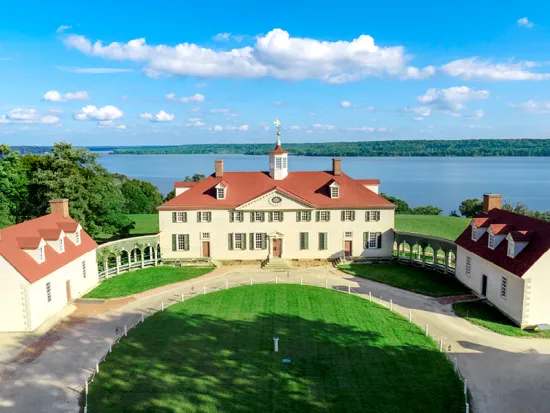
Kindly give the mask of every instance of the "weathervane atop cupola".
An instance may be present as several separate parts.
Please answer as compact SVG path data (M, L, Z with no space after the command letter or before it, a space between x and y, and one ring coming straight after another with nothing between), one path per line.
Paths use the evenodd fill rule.
M280 122L278 119L273 122L277 130L277 143L275 149L269 153L270 167L270 177L276 180L280 180L285 178L288 174L288 153L281 147L280 134Z

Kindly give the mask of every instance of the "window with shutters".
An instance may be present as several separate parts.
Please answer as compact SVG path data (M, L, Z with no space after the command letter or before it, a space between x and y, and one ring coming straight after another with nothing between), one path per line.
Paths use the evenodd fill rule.
M80 231L78 231L75 233L75 237L76 245L80 245L81 241L81 236Z
M466 260L466 276L471 277L471 257L467 257Z
M262 249L263 243L263 234L261 233L255 233L254 236L254 248L257 249Z
M201 211L200 214L200 221L203 222L211 222L211 212L209 211Z
M177 239L177 249L180 250L184 250L185 248L185 234L178 234Z
M330 211L319 211L319 221L329 221L330 219Z
M365 214L365 221L380 221L380 211L366 211Z
M86 278L87 273L86 268L86 262L84 261L83 260L81 264L82 268L82 272L83 278Z
M328 242L328 237L326 232L322 232L320 233L319 234L319 250L324 250L328 249L327 240Z
M276 212L272 212L272 217L273 221L283 221L283 212L279 211L274 211Z
M298 212L297 213L297 221L311 221L311 211L300 211Z
M51 291L51 284L52 283L48 282L46 284L47 302L51 302L52 298Z
M369 233L369 242L368 247L371 248L377 248L377 239L378 241L377 234L380 234L378 233L373 232Z
M184 212L178 211L180 212L176 212L176 222L182 223L180 222L186 222L186 212Z
M300 235L300 249L303 250L307 250L308 248L308 241L309 233L305 232L301 232Z
M253 221L258 221L263 222L265 218L265 213L263 212L252 212Z
M230 221L233 222L243 222L244 218L244 213L241 211L230 211Z
M240 233L235 233L234 236L234 241L233 246L234 244L234 249L243 249L243 241L242 234Z
M501 297L505 299L506 299L507 293L507 277L503 276L501 280Z
M354 221L355 217L355 211L342 211L342 212L343 221Z

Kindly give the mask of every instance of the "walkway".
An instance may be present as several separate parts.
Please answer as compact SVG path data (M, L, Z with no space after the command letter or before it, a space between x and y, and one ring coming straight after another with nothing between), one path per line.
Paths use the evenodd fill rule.
M255 267L233 267L229 266L214 271L200 278L161 288L123 300L112 300L83 305L77 304L78 310L51 333L29 346L8 364L0 364L0 412L78 412L78 399L82 391L85 376L90 374L96 363L106 352L109 344L123 333L124 325L131 325L152 309L159 308L161 302L167 303L180 300L181 293L201 292L205 284L208 290L224 286L227 279L232 285L240 282L248 284L251 277L258 282L273 280L276 274L280 283L288 282L299 283L302 277L304 284L325 285L325 279L329 288L338 288L347 291L348 286L367 297L370 291L377 302L381 296L385 306L391 298L394 310L407 316L411 308L413 321L423 327L428 322L430 334L443 339L446 347L451 345L451 354L457 357L460 370L466 378L473 394L476 413L523 413L546 412L550 403L550 380L547 373L550 369L550 340L505 337L477 327L453 315L450 304L442 304L437 300L348 275L329 267L298 268L286 273L270 273Z

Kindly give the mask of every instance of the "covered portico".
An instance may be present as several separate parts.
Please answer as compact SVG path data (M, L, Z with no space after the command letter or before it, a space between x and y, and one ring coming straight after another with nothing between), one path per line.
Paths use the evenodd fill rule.
M268 234L268 259L279 258L284 258L284 234L280 232L276 231Z

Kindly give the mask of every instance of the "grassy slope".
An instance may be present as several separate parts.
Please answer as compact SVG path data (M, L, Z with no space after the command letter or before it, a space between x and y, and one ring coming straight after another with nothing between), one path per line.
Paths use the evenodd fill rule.
M464 410L462 387L450 364L418 327L400 316L364 299L314 287L290 285L264 285L241 287L197 297L169 308L152 316L114 347L91 386L88 399L90 412L158 412L162 413L221 412L348 412L458 413ZM279 335L279 353L274 353L272 336ZM281 363L284 356L292 359L292 364Z
M349 274L386 284L425 295L432 296L445 296L466 294L470 291L461 284L453 277L449 276L433 271L425 269L394 264L354 264L350 265L343 265L338 268Z
M160 266L125 273L105 280L90 292L83 297L103 299L122 297L153 289L162 286L179 282L198 277L212 271L214 267L176 267Z
M129 214L128 216L133 220L135 224L135 228L130 232L130 237L145 235L156 234L159 232L159 221L158 214ZM103 243L115 240L121 238L111 235L113 234L99 234L94 240L99 243Z
M442 216L408 215L395 215L395 227L398 231L415 232L439 237L452 240L454 241L463 231L468 225L471 219L465 218Z
M471 301L469 302L461 302L453 304L453 309L456 315L464 318L473 323L503 335L521 337L544 338L550 338L550 331L535 332L523 330L511 322L511 321L495 308L488 305L481 301Z

